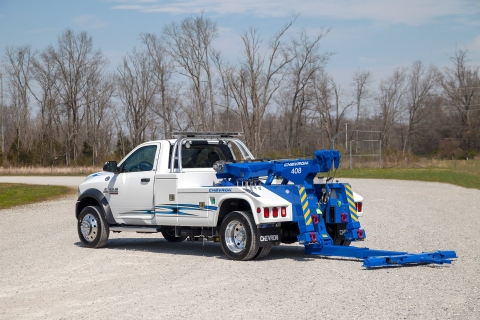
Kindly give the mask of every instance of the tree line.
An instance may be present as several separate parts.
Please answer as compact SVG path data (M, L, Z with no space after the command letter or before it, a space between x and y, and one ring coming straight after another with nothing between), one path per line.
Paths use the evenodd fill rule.
M99 165L107 159L119 159L141 142L156 139L171 138L174 131L242 131L249 147L257 157L309 156L314 149L329 148L331 139L344 129L345 141L371 140L374 135L382 144L383 149L403 156L411 154L445 158L465 158L477 156L480 146L480 66L469 64L467 49L452 53L450 67L443 69L417 61L409 66L399 66L375 87L372 73L362 70L353 72L350 85L344 88L327 72L326 67L332 54L322 48L321 43L330 30L321 28L315 35L302 30L293 35L290 29L297 17L282 27L268 39L263 38L258 29L252 27L239 35L243 45L234 63L213 46L218 34L218 23L202 14L164 25L161 34L145 33L140 35L141 45L127 53L112 72L102 50L94 48L92 37L85 32L76 33L68 28L59 36L57 42L39 51L28 45L6 47L1 61L2 99L0 103L2 127L0 162L3 166ZM354 152L366 152L357 144Z

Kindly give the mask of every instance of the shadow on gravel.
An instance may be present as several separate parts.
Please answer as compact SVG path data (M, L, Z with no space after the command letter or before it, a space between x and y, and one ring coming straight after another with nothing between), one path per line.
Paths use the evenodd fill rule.
M124 250L145 252L149 252L159 254L171 254L193 256L213 257L219 259L228 259L222 252L220 244L208 241L204 242L194 242L186 241L179 243L168 242L162 238L115 238L109 240L103 250ZM299 245L281 245L273 247L268 256L258 261L266 261L286 259L294 260L300 262L305 262L319 260L327 260L350 262L356 262L361 268L363 261L359 259L337 257L315 256L308 256L304 255L304 247ZM371 268L365 270L391 269L416 267L439 268L445 267L447 265L415 264L416 265L391 266ZM85 248L79 240L75 245L88 250L95 250Z
M109 239L103 250L125 250L147 252L162 254L174 254L198 256L214 257L220 259L228 259L223 253L220 244L208 241L204 242L194 242L186 241L179 243L168 242L162 238L123 238L119 239ZM304 255L304 250L303 246L280 245L273 247L268 256L261 260L291 259L298 261L311 261L317 259L317 257ZM96 250L85 248L79 240L75 245L81 248L92 250Z

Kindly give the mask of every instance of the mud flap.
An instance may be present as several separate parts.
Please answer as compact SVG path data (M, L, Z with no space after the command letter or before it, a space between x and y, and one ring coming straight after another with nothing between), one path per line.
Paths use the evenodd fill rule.
M257 242L259 247L271 247L269 246L279 245L281 242L281 228L279 227L268 227L264 228L257 228Z

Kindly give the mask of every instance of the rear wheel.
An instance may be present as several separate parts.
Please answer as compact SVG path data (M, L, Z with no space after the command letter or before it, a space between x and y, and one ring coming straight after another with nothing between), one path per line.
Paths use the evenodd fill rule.
M175 227L163 227L161 232L163 236L167 241L172 242L182 242L188 237L184 236L180 236L180 237L175 236Z
M228 214L222 222L220 229L220 241L222 249L226 256L233 260L249 260L255 257L259 251L259 248L257 242L257 232L256 225L252 216L250 213L242 211L235 211Z
M93 248L99 248L105 246L109 236L109 225L103 217L100 207L96 206L88 206L83 209L80 213L77 224L77 229L79 237L81 241L86 247Z
M272 247L260 247L257 253L254 257L253 259L257 259L255 260L261 259L267 256L270 252Z

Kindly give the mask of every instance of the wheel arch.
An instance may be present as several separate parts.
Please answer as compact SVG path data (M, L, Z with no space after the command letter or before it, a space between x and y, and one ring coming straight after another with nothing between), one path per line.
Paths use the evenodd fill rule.
M76 218L78 218L80 213L85 207L90 206L97 206L101 208L101 212L106 221L110 224L116 224L116 222L111 211L110 205L102 192L96 189L88 189L81 194L77 200L76 207Z
M217 212L215 224L218 228L220 226L223 220L227 214L233 211L250 211L253 217L256 224L258 224L258 220L254 212L255 207L253 201L249 197L243 196L236 196L234 197L230 197L221 199L218 207Z

